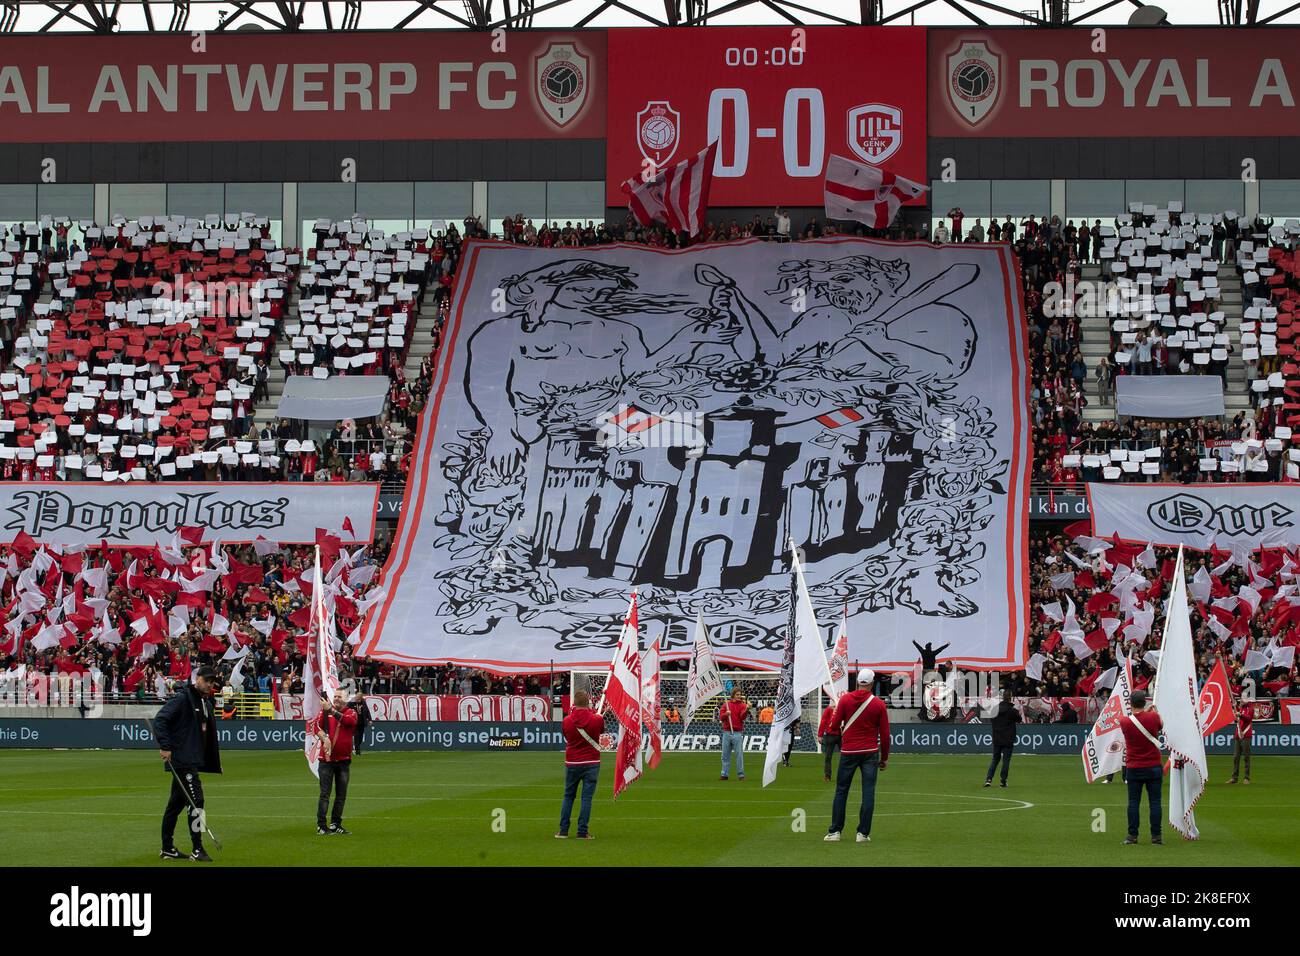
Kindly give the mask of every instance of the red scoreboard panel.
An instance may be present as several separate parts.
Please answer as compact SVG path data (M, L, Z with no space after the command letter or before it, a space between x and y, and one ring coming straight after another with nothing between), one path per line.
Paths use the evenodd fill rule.
M607 202L614 207L626 203L619 184L639 172L647 159L663 167L700 151L713 139L719 140L710 201L712 206L822 205L825 162L833 154L883 167L918 182L926 180L926 32L924 27L774 27L617 29L608 32L607 157Z

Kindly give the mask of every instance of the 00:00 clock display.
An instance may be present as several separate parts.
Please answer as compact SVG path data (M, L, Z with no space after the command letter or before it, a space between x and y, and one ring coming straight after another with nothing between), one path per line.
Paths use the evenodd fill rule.
M800 47L793 47L789 49L782 47L775 47L762 52L762 64L779 67L787 65L794 66L802 66L804 59L804 50ZM744 66L748 67L758 65L760 52L757 48L726 48L725 53L725 62L728 67Z
M786 174L794 179L821 176L825 155L825 118L823 97L820 90L811 88L794 88L785 93L781 134L782 148ZM743 177L748 169L751 137L750 118L747 91L735 88L724 88L711 91L708 112L708 143L721 139L726 104L730 103L732 119L731 140L733 151L729 162L722 148L716 154L713 175L725 178ZM807 162L800 162L800 104L807 104L807 153ZM773 138L776 131L770 128L759 128L756 133L758 138Z

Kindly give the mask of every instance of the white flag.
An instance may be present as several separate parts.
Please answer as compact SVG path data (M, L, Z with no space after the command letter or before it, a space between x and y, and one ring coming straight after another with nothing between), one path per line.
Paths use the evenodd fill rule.
M1180 546L1172 590L1168 605L1160 658L1154 685L1153 702L1163 722L1165 739L1171 754L1170 791L1170 824L1187 839L1198 839L1193 809L1205 787L1207 764L1204 743L1199 724L1195 658L1183 566L1183 552Z
M1081 751L1086 779L1090 783L1103 776L1119 771L1123 767L1124 751L1124 738L1119 718L1130 714L1131 670L1131 659L1126 655L1122 667L1116 668L1116 676L1111 694L1086 738Z
M847 626L847 607L845 607L842 616L840 631L838 636L829 661L830 682L823 687L832 703L836 703L842 695L848 691L848 674L849 668Z
M333 695L340 687L332 638L332 628L325 602L324 583L321 573L319 546L315 555L314 576L312 586L312 607L310 633L307 638L303 680L303 714L305 721L304 751L309 767L314 775L319 776L318 766L323 747L317 735L321 721L321 697Z
M824 203L827 219L854 220L876 229L883 229L889 226L903 202L923 195L928 190L924 185L896 176L890 171L854 162L838 155L832 155L827 162L824 186Z
M687 693L686 708L683 732L704 702L721 693L723 689L721 678L714 661L701 610L697 615L693 647L687 680Z
M800 716L803 696L830 682L830 674L819 630L797 553L791 541L792 561L791 588L791 612L787 627L786 648L782 668L782 675L765 758L763 786L769 785L776 777L778 764L785 750L786 736Z

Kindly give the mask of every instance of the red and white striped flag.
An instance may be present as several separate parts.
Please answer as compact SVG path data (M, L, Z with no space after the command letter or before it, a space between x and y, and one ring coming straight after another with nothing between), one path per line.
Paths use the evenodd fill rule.
M642 666L638 632L637 596L634 590L605 685L604 694L597 712L603 712L607 706L619 723L616 751L614 791L615 798L642 773Z
M635 434L649 429L662 423L663 419L634 405L626 405L610 419L611 423L620 430L628 434Z
M621 188L628 198L628 207L640 225L648 227L655 222L666 222L666 209L664 199L664 172L658 171L653 179L645 180L639 174L622 183Z
M683 231L694 237L702 230L705 220L717 146L716 140L699 153L657 173L653 178L647 181L640 174L625 181L621 188L628 196L629 208L640 223L647 226L656 221L664 222L675 231Z
M847 407L816 416L816 421L827 428L833 429L864 420L864 415L852 408Z
M876 229L886 228L892 221L903 202L920 197L928 190L925 186L895 175L891 172L871 166L857 163L837 155L832 155L827 164L824 191L825 212L828 219L854 220Z
M315 776L319 776L318 766L324 747L318 736L322 716L321 697L331 697L341 687L332 642L333 622L326 605L325 585L320 566L320 546L316 549L312 590L312 599L304 667L303 715L305 720L304 751L309 768Z

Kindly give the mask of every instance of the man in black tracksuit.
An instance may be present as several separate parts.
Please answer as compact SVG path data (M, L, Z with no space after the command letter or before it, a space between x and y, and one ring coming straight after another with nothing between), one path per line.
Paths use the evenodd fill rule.
M174 830L182 808L187 811L193 851L188 858L199 863L212 861L202 846L204 797L199 773L221 773L213 697L217 693L219 678L215 667L203 666L195 672L193 681L168 699L155 717L155 734L165 769L172 777L171 794L162 820L162 850L160 856L164 859L180 859L184 857L174 846Z
M1004 692L996 714L992 720L993 757L988 770L984 787L990 787L1000 760L1002 765L1001 769L1000 786L1006 788L1010 762L1017 732L1017 724L1021 721L1021 717L1013 702L1012 693L1008 687Z

